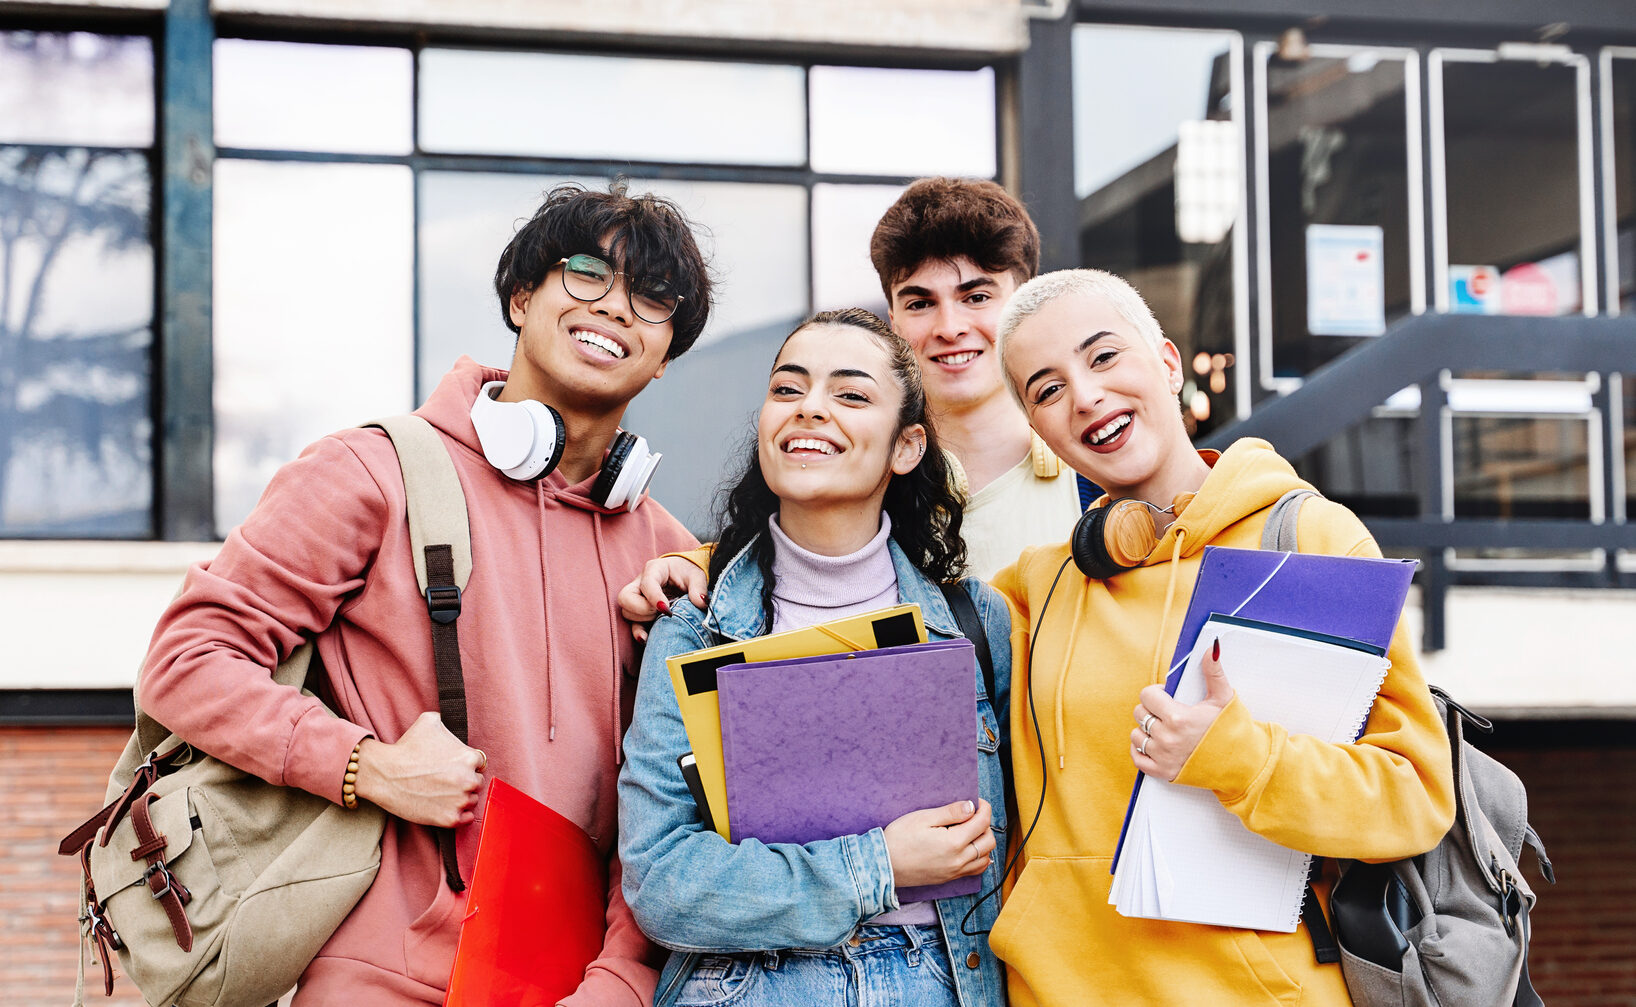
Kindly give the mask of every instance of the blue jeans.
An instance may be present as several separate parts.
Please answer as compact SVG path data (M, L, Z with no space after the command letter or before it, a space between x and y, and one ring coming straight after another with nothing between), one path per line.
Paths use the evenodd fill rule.
M938 926L878 926L864 925L845 943L834 949L798 949L703 956L678 991L675 1007L916 1007L957 1004L947 951Z

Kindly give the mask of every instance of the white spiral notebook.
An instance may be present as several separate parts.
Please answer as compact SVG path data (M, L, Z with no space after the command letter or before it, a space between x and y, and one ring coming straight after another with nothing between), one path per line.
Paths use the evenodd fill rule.
M1274 931L1294 932L1300 916L1311 856L1278 845L1253 833L1209 791L1148 778L1142 780L1127 819L1125 835L1108 900L1122 915ZM1390 664L1378 647L1220 615L1211 616L1200 633L1173 695L1183 703L1198 703L1206 694L1199 663L1219 637L1224 671L1241 701L1256 720L1281 724L1289 733L1310 735L1329 742L1352 743L1361 733Z

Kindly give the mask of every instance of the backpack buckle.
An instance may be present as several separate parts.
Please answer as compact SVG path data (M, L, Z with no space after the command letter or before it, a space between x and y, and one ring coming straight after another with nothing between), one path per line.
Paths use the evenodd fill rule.
M174 895L181 904L186 905L191 899L191 893L174 877L165 861L161 860L153 863L143 875L144 880L148 885L152 898L156 901L163 899L167 895ZM156 889L154 880L156 875L162 880Z
M1508 937L1514 937L1516 932L1516 919L1525 907L1521 891L1508 871L1500 870L1499 875L1501 884L1500 907L1502 918Z
M448 624L454 622L460 614L462 605L462 593L460 587L453 585L436 585L427 587L425 594L429 615L434 622L441 624Z
M104 940L113 950L124 950L124 943L96 901L92 900L86 903L79 918L80 923L89 924L88 931L92 937Z

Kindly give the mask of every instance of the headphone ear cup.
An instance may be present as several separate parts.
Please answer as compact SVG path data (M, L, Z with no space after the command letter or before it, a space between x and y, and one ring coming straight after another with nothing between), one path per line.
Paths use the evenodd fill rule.
M616 437L609 449L590 492L591 499L602 507L616 506L609 503L610 498L630 455L638 440L637 436L627 431L621 431Z
M1075 564L1085 576L1094 579L1107 579L1140 565L1152 551L1157 541L1157 530L1151 514L1142 502L1130 499L1112 501L1104 506L1088 510L1076 524L1070 543L1070 547Z

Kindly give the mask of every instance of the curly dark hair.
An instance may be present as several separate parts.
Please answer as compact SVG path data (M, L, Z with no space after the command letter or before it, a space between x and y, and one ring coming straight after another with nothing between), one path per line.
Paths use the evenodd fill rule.
M960 536L963 513L961 500L952 487L950 468L928 413L920 371L909 344L879 317L861 307L819 312L797 326L785 341L804 329L818 325L848 325L869 333L885 348L903 394L897 418L896 433L920 423L926 431L926 449L918 465L910 473L890 477L882 507L891 519L891 536L917 570L940 584L958 580L964 572L967 552ZM772 538L766 532L768 519L779 511L780 501L765 482L759 463L756 436L752 433L738 479L723 491L719 508L719 529L708 572L713 587L730 560L748 545L763 577L762 599L764 612L772 612L774 584Z
M1019 285L1034 277L1039 269L1040 245L1038 230L1024 207L1001 186L990 180L937 177L914 181L880 219L871 237L870 256L889 304L893 301L891 287L917 270L923 263L966 257L987 273L1012 273Z
M603 193L572 182L558 185L548 191L542 204L513 237L500 256L493 281L503 321L515 334L520 331L510 316L510 300L517 291L533 291L564 257L593 252L629 275L664 277L682 297L672 318L673 333L666 360L680 356L694 344L705 327L712 304L712 280L693 233L693 225L674 202L649 194L629 196L627 180L617 177Z

